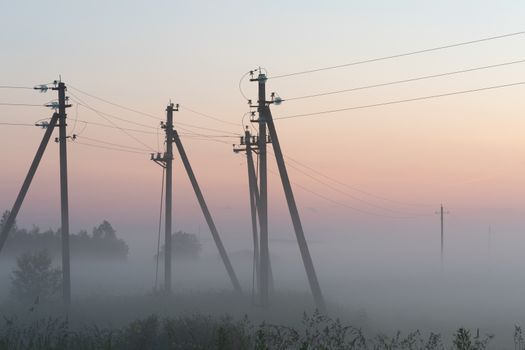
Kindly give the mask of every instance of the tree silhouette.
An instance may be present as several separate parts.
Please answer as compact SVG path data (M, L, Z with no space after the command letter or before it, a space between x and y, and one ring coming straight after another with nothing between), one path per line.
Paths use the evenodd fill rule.
M16 258L16 267L10 276L12 284L10 292L11 296L21 301L35 300L36 298L43 299L51 298L57 294L61 287L61 270L57 268L52 268L52 259L49 253L45 250L32 253L25 253Z

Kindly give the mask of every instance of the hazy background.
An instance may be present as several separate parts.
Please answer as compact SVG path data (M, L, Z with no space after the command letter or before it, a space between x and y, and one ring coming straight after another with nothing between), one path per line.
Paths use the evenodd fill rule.
M331 189L294 168L289 169L305 230L323 288L328 298L357 309L364 308L372 321L385 329L400 328L399 319L410 328L453 329L462 324L495 332L504 328L510 338L513 324L523 320L522 297L525 285L522 274L524 218L525 121L522 117L523 86L405 104L278 121L276 125L285 155L355 189L345 188L304 168L298 168L332 185ZM45 1L0 1L0 85L32 85L51 82L60 75L65 83L117 103L162 117L169 100L237 125L217 122L183 110L174 115L177 121L220 130L219 135L242 132L241 119L248 108L238 89L240 77L251 68L265 67L269 76L406 52L523 30L523 1L385 1L271 2L249 1ZM145 291L152 287L161 173L148 154L134 154L84 146L82 136L134 147L145 148L120 130L73 123L73 118L101 123L108 122L86 108L74 105L68 111L71 130L81 134L78 143L69 143L70 214L72 231L94 226L103 219L109 220L130 246L130 263L104 268L102 277L94 276L86 266L72 263L73 293L79 295L103 284L113 293ZM285 98L525 59L524 37L514 37L394 60L268 81L268 92L275 91ZM235 138L220 138L225 143L182 138L227 249L231 252L251 249L245 158L231 152ZM525 63L448 77L288 103L272 107L274 117L375 103L523 81ZM276 288L305 289L307 285L278 177L269 174L271 250L276 256ZM36 128L0 125L0 209L11 207L43 132ZM51 142L18 218L19 226L59 227L58 146ZM214 247L181 163L176 156L174 178L174 229L198 233L205 245L204 256L215 259ZM175 266L174 284L184 288L230 288L221 265L201 262L187 276ZM39 107L0 107L0 122L29 123L51 116L51 111ZM0 90L0 102L45 103L57 97L53 92L42 94L28 90ZM157 126L156 121L71 91L91 106L133 122ZM439 217L434 213L442 202L451 213L445 217L445 264L442 272L439 261ZM233 259L246 288L252 283L250 263ZM155 151L163 148L154 134L133 134ZM247 97L256 99L255 84L243 81L242 88ZM79 272L94 279L83 290ZM123 127L142 129L137 125L114 121ZM269 169L277 171L272 156ZM366 215L349 207L374 213Z

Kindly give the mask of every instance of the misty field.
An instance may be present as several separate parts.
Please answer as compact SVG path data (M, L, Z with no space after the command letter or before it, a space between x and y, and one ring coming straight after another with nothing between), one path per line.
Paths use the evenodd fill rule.
M82 341L92 345L67 344L70 349L101 348L111 339L111 348L133 348L127 341L137 341L136 349L141 348L139 340L147 338L150 345L161 349L168 336L166 325L183 327L177 330L177 339L185 340L193 334L200 342L194 348L217 348L223 341L234 349L231 341L243 330L248 348L254 348L258 329L265 329L274 338L278 335L289 340L279 340L291 348L300 348L306 333L303 314L311 318L316 313L296 248L288 242L272 241L275 287L268 311L253 304L250 281L252 276L250 252L242 250L245 242L237 242L239 249L232 252L232 261L243 283L243 297L233 293L225 272L211 242L203 240L203 252L199 259L174 262L174 295L170 298L154 292L155 262L153 254L134 248L132 256L125 261L72 260L74 296L67 325L59 301L34 304L34 300L23 303L14 301L9 295L10 277L16 263L12 260L3 260L0 272L1 289L0 320L2 338L11 342L7 349L15 348L21 341L50 342L66 347L61 341ZM478 327L481 341L488 334L496 336L489 343L489 348L514 349L514 324L522 324L524 312L521 304L523 284L518 277L518 265L513 276L508 262L488 265L486 261L452 259L443 273L433 257L421 251L410 252L410 246L397 246L384 239L380 241L355 235L348 245L337 247L320 242L311 245L327 297L330 320L314 327L323 335L328 323L334 327L338 318L342 328L348 327L346 342L351 342L357 329L362 332L368 348L380 348L381 339L393 349L409 346L408 336L419 339L409 349L424 349L432 333L438 335L443 349L452 347L457 330L462 326L469 330L474 345ZM145 331L154 327L148 335L132 336L132 329ZM187 344L178 345L179 349L189 348ZM387 252L387 248L393 249L397 256ZM316 333L312 327L307 334ZM339 348L333 345L327 349Z

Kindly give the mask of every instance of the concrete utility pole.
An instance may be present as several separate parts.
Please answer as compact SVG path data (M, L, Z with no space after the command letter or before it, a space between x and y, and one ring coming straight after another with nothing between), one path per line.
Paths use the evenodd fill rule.
M58 91L59 136L58 140L60 153L60 178L61 200L61 221L62 255L63 292L64 301L68 309L71 302L70 258L69 241L69 218L68 195L68 183L67 160L67 133L66 108L71 106L67 104L65 93L66 87L63 82L59 82L57 87L52 88Z
M252 137L247 126L245 133L246 154L247 158L247 165L249 184L249 190L250 204L252 227L253 242L254 256L253 260L254 266L255 280L258 287L259 282L259 266L260 260L259 237L257 223L257 207L260 200L257 185L257 180L255 172L252 151L251 147L252 141Z
M245 132L245 135L240 137L240 145L246 147L242 148L233 148L234 153L238 153L245 150L246 155L249 191L249 199L251 215L253 246L254 252L253 259L254 281L255 289L259 289L260 275L260 253L259 242L258 221L257 217L260 213L257 209L260 202L259 191L257 187L257 177L254 166L253 156L253 152L256 152L258 147L258 141L256 136L252 136L247 125Z
M69 242L69 221L68 198L67 157L67 132L66 109L71 106L67 101L65 84L59 80L52 89L58 92L58 103L49 104L48 106L59 110L54 113L49 123L39 125L46 128L46 131L41 142L10 213L4 225L0 234L0 251L2 249L13 226L24 199L27 193L55 127L58 125L59 129L59 137L54 140L59 143L60 159L60 182L61 204L61 231L62 253L62 268L63 300L67 311L69 311L71 300L70 259ZM48 90L47 85L42 85L34 88L43 92Z
M162 156L159 152L155 157L155 154L151 154L151 159L165 169L165 248L164 289L165 293L170 293L172 285L171 280L172 272L171 274L172 240L172 202L173 156L173 137L174 133L173 124L173 112L178 110L178 105L174 106L171 102L166 109L167 114L166 123L161 123L161 127L165 129L166 139L166 152Z
M259 140L257 136L252 136L247 126L246 128L245 135L240 137L240 147L234 147L233 153L246 152L249 184L250 207L251 211L252 227L252 232L254 243L254 265L255 279L259 292L260 290L260 249L258 233L258 218L261 222L261 213L258 209L260 205L260 196L257 184L257 177L253 157L253 153L258 153ZM268 275L269 291L273 290L273 277L271 259L268 258L268 265L269 277ZM269 143L268 139L265 143Z
M257 207L259 214L260 236L260 263L259 267L260 281L259 285L261 306L265 307L268 305L271 274L270 265L268 241L267 189L267 156L266 143L272 143L283 187L305 269L316 306L321 311L325 311L326 307L304 233L288 175L273 119L269 106L271 104L278 104L283 101L272 93L272 101L266 101L266 76L260 69L257 77L249 80L258 82L258 101L257 105L258 119L251 122L258 122L259 126L258 150L259 158L259 200ZM241 141L241 145L245 145L246 149L234 149L234 153L244 150L248 153L251 147L251 136L248 131ZM249 100L250 107L254 107ZM267 137L267 126L269 133Z
M237 293L242 293L241 287L222 242L217 229L208 208L193 171L181 141L176 130L173 131L173 139L177 147L178 151L191 183L200 206L218 250L234 288Z
M270 277L269 258L268 216L267 177L267 147L266 149L267 139L266 110L266 85L267 77L260 71L257 78L251 78L250 81L258 81L258 102L257 109L259 117L258 119L259 127L259 140L258 144L259 158L259 196L260 200L258 204L260 232L260 267L259 271L260 275L259 288L261 306L266 307L269 302L269 281Z
M173 111L178 111L178 104L174 106L171 102L167 108L167 122L161 124L166 132L166 152L163 156L159 153L155 154L151 154L151 159L165 169L166 173L165 205L166 209L165 236L165 291L171 292L171 238L172 222L171 218L172 204L172 174L173 152L173 141L176 144L184 166L187 172L202 211L204 215L222 259L235 290L240 294L242 291L240 285L219 235L203 196L180 139L176 131L173 126Z
M165 158L166 172L166 176L165 221L165 291L170 294L172 285L171 278L172 239L172 190L173 170L172 166L173 160L173 116L174 106L172 102L166 107L167 117L165 128L166 136L166 154Z

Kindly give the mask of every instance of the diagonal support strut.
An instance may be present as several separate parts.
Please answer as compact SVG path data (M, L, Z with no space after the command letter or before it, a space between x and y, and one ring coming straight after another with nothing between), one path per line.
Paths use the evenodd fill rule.
M31 165L21 188L13 206L0 234L0 251L1 251L8 237L8 235L13 226L24 199L27 193L40 162L47 146L50 138L57 123L59 117L59 113L54 113L44 135Z
M180 156L189 178L202 211L210 230L220 255L236 292L242 293L241 287L228 256L208 208L193 171L181 141L176 130L174 130L173 133L174 141L179 152Z

